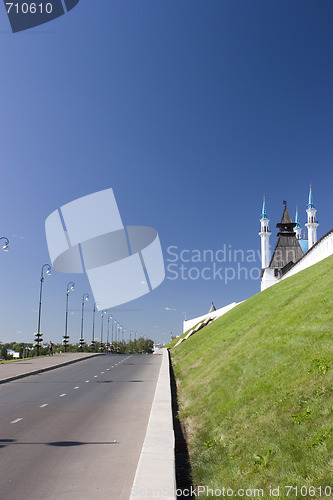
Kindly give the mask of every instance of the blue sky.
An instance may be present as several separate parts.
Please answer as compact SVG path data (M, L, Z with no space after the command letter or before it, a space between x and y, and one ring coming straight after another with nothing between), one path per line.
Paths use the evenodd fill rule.
M168 342L171 332L180 334L185 311L188 319L208 312L212 300L217 308L259 292L259 280L248 277L252 268L260 268L260 262L207 263L224 269L209 280L200 276L205 263L180 262L180 251L258 250L262 195L265 193L274 246L276 240L275 224L281 219L284 198L293 217L297 203L303 228L310 181L313 186L314 201L318 210L319 237L333 228L332 195L333 133L333 5L330 0L83 0L69 13L36 29L12 35L4 8L0 10L1 95L0 95L1 235L10 238L10 252L0 254L0 341L32 341L36 326L41 265L49 262L43 223L48 215L63 204L90 193L113 187L124 225L148 225L158 230L167 266L171 245L179 258L177 265L198 269L199 279L182 279L169 272L159 289L110 312L129 332L131 329L158 341ZM41 330L45 340L60 342L64 333L66 288L69 281L75 281L76 288L70 297L69 335L73 343L80 338L80 306L83 293L91 293L86 276L54 272L45 279ZM92 300L86 304L85 331L88 339L91 337ZM233 268L237 275L238 264L246 268L238 279L220 279L225 276L225 266Z

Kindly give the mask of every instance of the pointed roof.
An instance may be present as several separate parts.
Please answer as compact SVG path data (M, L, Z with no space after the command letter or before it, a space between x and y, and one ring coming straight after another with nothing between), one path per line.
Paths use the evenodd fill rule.
M289 232L287 233L293 232L293 230L296 224L292 220L288 210L286 201L284 201L284 209L283 214L281 220L282 221L275 226L280 229L280 233L278 233L278 237L281 232Z
M287 208L286 202L284 202L284 209L281 222L276 225L279 228L278 239L269 267L281 270L282 275L286 271L303 256L303 252L297 239L294 229L296 225L292 220Z
M266 219L267 219L267 212L266 208L265 195L264 195L263 199L262 212L261 216L261 220Z
M308 200L308 209L313 209L315 208L313 200L312 187L310 183L309 199Z
M288 224L292 224L293 222L290 215L288 210L286 206L285 206L281 221L280 225ZM278 228L278 225L277 226Z
M216 309L212 301L212 304L208 312L209 313L216 311Z

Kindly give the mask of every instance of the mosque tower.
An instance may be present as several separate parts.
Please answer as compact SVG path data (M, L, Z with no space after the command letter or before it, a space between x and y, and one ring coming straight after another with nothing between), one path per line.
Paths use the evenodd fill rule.
M265 200L265 195L263 201L262 212L260 221L261 225L261 230L259 234L261 238L261 255L262 269L269 267L270 261L269 236L270 238L271 233L269 229L269 220L267 217L266 205Z
M307 222L305 225L308 229L308 249L310 249L317 241L317 228L319 224L316 220L316 213L317 211L313 202L312 188L310 184L310 190L309 194L308 207L306 211L307 213Z
M298 210L298 207L296 207L295 223L296 223L294 230L296 234L296 238L299 240L301 240L302 236L302 229L300 225Z

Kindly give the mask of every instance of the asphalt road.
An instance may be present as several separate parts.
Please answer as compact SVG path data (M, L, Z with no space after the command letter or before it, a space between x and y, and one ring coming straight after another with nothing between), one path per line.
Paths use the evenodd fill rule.
M151 355L106 355L92 358L48 372L23 378L0 386L0 498L12 500L128 500L143 442L145 435L161 361L161 356Z

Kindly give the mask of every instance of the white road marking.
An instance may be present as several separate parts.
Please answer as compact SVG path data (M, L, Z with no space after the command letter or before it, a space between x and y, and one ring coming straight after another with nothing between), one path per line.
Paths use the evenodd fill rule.
M74 390L79 389L79 386L75 386L77 387L74 387Z
M13 424L17 423L22 420L24 419L22 418L17 418L17 419L11 422L11 424Z
M97 378L97 375L95 375L94 378Z
M63 397L66 396L66 393L62 393L64 394L59 395L59 397Z
M89 383L90 381L91 380L86 380L85 383Z
M108 368L107 371L110 371L110 368Z
M40 406L40 408L44 408L44 407L48 406L48 404L44 404Z
M104 374L106 372L102 371L101 374Z

